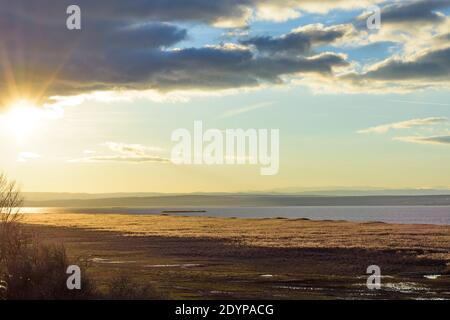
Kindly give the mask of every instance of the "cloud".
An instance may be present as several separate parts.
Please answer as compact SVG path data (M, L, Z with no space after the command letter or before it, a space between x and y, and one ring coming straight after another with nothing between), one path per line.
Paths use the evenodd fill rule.
M339 79L343 82L358 90L362 91L366 89L374 91L383 91L387 92L394 91L407 91L424 89L429 88L448 88L450 85L450 47L441 49L432 49L426 50L418 54L406 57L394 56L373 65L366 71L361 73L351 72L340 76Z
M258 20L263 20L277 22L283 22L292 19L299 18L301 15L299 8L284 6L280 6L276 3L272 4L263 4L259 7L258 7L254 16Z
M149 147L138 144L128 144L116 142L107 142L101 145L108 147L110 150L120 154L110 155L101 155L89 156L81 158L69 160L69 162L84 162L88 163L103 162L116 162L139 163L149 163L153 162L160 163L170 162L170 160L166 158L149 154L149 152L154 151L161 151L162 149L155 147ZM86 154L94 154L95 151L88 150L90 152L83 152Z
M254 1L225 1L218 3L204 0L167 2L163 1L132 1L125 4L121 1L96 2L83 0L78 3L82 11L82 31L68 31L65 26L65 11L68 1L19 1L3 3L7 0L0 0L1 9L0 16L0 89L0 108L16 97L29 98L41 104L54 102L56 97L76 96L108 91L120 92L153 90L163 93L179 90L217 90L259 86L265 83L282 83L285 76L300 74L317 73L332 74L333 68L348 64L344 56L336 53L329 53L306 57L302 56L262 57L249 48L234 45L208 46L197 48L173 48L176 44L188 38L188 31L172 22L187 19L211 22L218 18L234 17L242 8L234 4L242 2L244 7L256 5ZM320 41L318 34L313 41ZM305 29L304 34L311 36Z
M389 101L395 102L411 104L429 105L442 106L450 106L450 104L448 103L440 103L425 101L421 101L403 100L391 100Z
M188 49L160 57L162 66L156 66L156 72L151 70L146 66L142 66L151 72L150 77L154 87L161 89L183 89L188 88L223 89L235 87L256 86L265 83L282 83L281 77L286 75L314 73L332 74L334 68L347 65L345 56L333 53L325 53L306 58L307 57L256 57L248 50L232 50L212 48L203 48L201 49ZM165 68L162 73L160 68Z
M450 80L450 46L449 48L441 49L434 51L428 51L414 58L413 60L389 59L379 65L375 69L370 71L363 75L363 78L377 80L396 80L427 79L432 79Z
M371 5L384 2L386 0L323 0L319 1L315 0L255 0L256 7L256 11L260 11L264 10L268 17L271 12L271 16L270 20L279 21L283 21L292 17L296 17L295 12L304 12L324 14L334 10L354 10L360 8L365 8ZM280 16L285 16L285 19L280 19ZM262 18L264 18L263 14Z
M109 70L115 70L114 75L101 72L94 67L82 72L65 85L59 87L59 95L73 95L89 92L114 90L155 90L163 93L186 90L223 90L244 87L255 87L267 83L282 83L282 76L298 74L318 73L331 75L334 68L347 65L345 56L333 53L324 53L309 57L255 57L253 53L247 49L236 48L232 49L220 47L206 47L167 51L156 50L144 52L131 52L115 54L106 62ZM96 78L97 82L90 80Z
M83 162L92 163L105 162L140 163L169 163L170 161L169 159L155 156L124 156L116 155L114 156L94 156L71 160L68 162Z
M77 0L76 4L81 8L84 15L90 19L102 20L106 19L120 21L156 21L173 22L178 21L206 23L211 25L229 27L243 26L255 19L282 21L298 17L301 11L308 12L325 13L337 9L347 10L366 7L371 4L383 2L385 0L323 0L319 2L315 0L223 0L219 1L203 0L129 0L125 2L121 0ZM41 0L37 3L32 0L20 0L16 1L2 0L1 5L2 9L10 13L15 13L19 12L23 15L29 17L36 16L49 21L58 19L58 15L74 2L70 0Z
M446 17L435 10L444 9L450 6L450 0L414 0L412 1L400 1L385 5L381 10L382 24L406 24L410 25L413 24L434 23L432 24L443 22ZM357 19L364 25L369 13L364 13Z
M249 17L252 9L257 1L255 0L224 0L220 1L198 0L173 0L169 1L161 0L129 0L125 2L121 0L100 0L96 1L86 0L77 0L76 3L81 9L83 14L87 19L98 20L131 21L141 22L144 21L162 21L166 22L181 21L185 21L198 22L212 24L220 24L229 21L237 25L244 24ZM35 13L35 19L44 19L48 21L58 20L63 21L60 16L61 12L65 14L65 9L74 2L70 0L59 0L56 2L52 0L40 0L38 4L31 0L19 0L17 1L1 0L2 10L12 13L20 13L25 16L32 17Z
M243 108L233 109L225 112L219 117L222 118L226 118L231 117L244 113L253 111L259 109L267 107L273 105L273 102L261 102L263 103L259 103L248 106L242 107Z
M446 135L448 136L435 136L429 137L413 136L399 137L395 137L394 140L395 140L412 143L425 144L426 144L450 145L450 136Z
M358 133L376 133L378 134L385 133L391 130L400 129L407 129L415 127L432 126L439 124L446 123L448 122L448 118L442 117L431 117L427 118L415 119L393 123L372 127L367 129L359 130Z
M152 22L137 24L118 21L92 21L83 18L83 31L68 31L63 23L65 21L59 12L59 20L40 21L39 9L36 18L13 14L2 8L0 14L0 67L0 107L18 97L33 100L40 104L48 103L51 96L65 96L105 89L112 89L120 86L125 87L134 80L133 74L125 75L113 64L121 57L125 57L129 53L136 52L161 50L185 39L188 31L166 23ZM123 61L132 68L130 61Z
M347 34L353 32L353 26L349 24L347 25L338 25L326 27L322 24L314 24L297 28L286 34L278 37L263 36L250 38L251 39L243 40L240 42L245 45L253 45L258 51L271 54L286 54L286 53L294 55L305 54L310 54L313 46L329 44L343 37Z
M35 153L29 152L21 152L18 157L17 160L17 162L26 162L34 160L41 158L41 155Z
M138 144L129 144L113 142L107 142L103 145L107 146L110 150L121 153L126 154L135 155L139 156L144 155L148 152L155 151L159 151L163 150L161 148L153 147L149 147Z
M437 42L448 43L450 40L450 33L446 33L444 34L440 34L436 36L435 35L435 40L439 41Z
M121 0L78 0L82 15L82 31L70 31L65 28L66 8L73 2L68 0L20 0L16 1L0 0L0 103L0 109L18 97L30 98L40 104L50 104L68 97L75 97L68 104L81 101L88 96L98 97L103 93L148 93L152 96L180 91L210 91L255 88L268 84L281 84L293 78L315 79L336 84L335 71L351 65L346 56L337 52L316 53L321 45L358 44L353 24L326 26L319 24L302 26L284 35L251 37L239 43L199 47L175 47L184 45L192 36L184 27L199 24L207 24L218 27L246 28L257 19L280 21L297 17L304 12L325 13L337 9L355 9L385 2L381 0L226 0L219 1L203 0L130 0L125 2ZM407 15L418 25L424 19L441 27L431 37L427 32L416 43L427 37L440 48L433 47L421 56L399 57L391 58L360 73L354 72L338 79L344 85L360 91L376 88L382 91L387 87L413 89L428 87L448 87L448 49L442 48L447 42L445 24L448 18L435 11L445 7L450 0L434 1L397 2L384 6L382 27L407 22ZM407 36L395 30L388 35L400 41ZM381 31L378 40L385 36Z
M377 30L368 30L366 26L366 20L373 12L365 12L357 17L354 23L355 30L357 30L357 36L349 38L348 45L353 46L364 45L385 42L390 42L396 44L396 56L410 58L416 56L425 50L435 50L448 47L448 39L445 35L448 31L450 27L450 20L448 16L448 8L450 8L450 0L413 0L411 1L386 1L385 3L379 4L381 8L381 28Z

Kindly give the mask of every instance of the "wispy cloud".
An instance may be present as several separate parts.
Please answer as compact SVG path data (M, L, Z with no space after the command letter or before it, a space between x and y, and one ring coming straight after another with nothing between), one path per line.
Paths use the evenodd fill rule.
M31 152L21 152L18 156L17 161L20 162L27 162L33 160L35 160L41 158L41 155Z
M450 104L444 103L440 103L424 101L420 101L402 100L390 100L388 101L395 102L411 104L429 105L444 106L450 106Z
M158 163L171 162L167 158L155 155L149 154L149 152L156 151L161 151L161 148L144 146L139 144L129 144L117 142L107 142L101 145L108 147L112 151L118 153L113 155L96 155L75 159L70 160L69 162L85 162L89 163L98 162L120 162L137 163L141 163L160 162ZM96 152L89 150L89 153L83 152L86 154L92 154Z
M117 162L138 163L152 163L156 162L163 163L170 162L170 160L162 157L154 156L128 156L115 155L111 156L95 156L76 159L71 160L68 162L85 162L89 163L102 162Z
M448 122L448 118L444 117L430 117L426 118L413 119L399 122L386 124L368 128L367 129L359 130L358 133L375 133L380 134L385 133L391 130L406 129L415 127L432 126Z
M226 118L236 116L240 114L246 113L249 112L266 107L273 105L273 102L261 102L263 103L259 103L244 107L231 110L228 111L224 113L219 117L221 118Z
M447 136L435 136L427 137L415 136L395 137L394 140L412 143L425 144L433 144L446 145L450 145L450 135L445 135Z
M148 152L156 151L160 151L163 149L156 147L151 147L145 146L138 144L130 144L114 142L107 142L103 145L107 146L110 150L121 153L125 154L138 155L144 155Z

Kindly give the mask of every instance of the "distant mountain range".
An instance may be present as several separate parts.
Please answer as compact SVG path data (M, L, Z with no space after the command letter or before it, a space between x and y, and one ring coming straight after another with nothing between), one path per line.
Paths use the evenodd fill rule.
M372 196L417 195L450 195L450 188L426 188L404 189L391 189L368 187L353 188L349 187L336 189L337 188L326 188L306 190L299 188L292 187L290 188L273 189L272 193L279 194L288 194L311 195L343 196L367 196L372 195Z
M23 195L27 201L73 200L103 199L120 198L148 197L169 196L182 196L193 195L216 196L221 196L225 195L229 196L238 195L236 196L249 195L287 195L310 196L406 196L441 195L450 195L450 189L445 188L427 189L401 189L363 188L345 188L335 189L327 188L306 190L303 188L283 188L264 191L252 191L232 193L221 192L213 193L204 192L184 193L168 193L146 192L130 192L108 193L67 193L45 192L24 192Z
M164 206L166 207L189 206L268 206L348 206L359 205L366 206L425 205L450 205L450 194L424 195L324 195L318 194L314 195L302 194L199 194L176 194L164 195L151 193L97 194L29 194L25 193L25 206L32 207L148 207Z

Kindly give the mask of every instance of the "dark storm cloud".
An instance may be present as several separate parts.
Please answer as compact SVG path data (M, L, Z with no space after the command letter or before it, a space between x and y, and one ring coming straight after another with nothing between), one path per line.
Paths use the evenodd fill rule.
M74 93L83 92L86 88L105 87L105 83L113 84L117 79L123 79L125 75L120 75L109 62L124 51L133 52L159 49L171 46L187 38L187 31L174 25L159 22L129 23L122 21L91 19L82 15L82 30L71 31L66 28L66 20L67 16L64 8L57 16L46 19L50 12L43 11L38 7L31 6L35 14L29 9L18 10L17 4L22 4L26 1L16 1L9 7L3 7L5 0L0 0L2 6L0 12L0 99L7 100L19 96L39 96L44 100L53 95L64 95ZM132 79L134 75L128 75ZM85 83L80 81L89 81Z
M421 0L419 1L405 1L386 6L382 11L382 21L390 23L417 22L439 22L444 18L435 11L449 7L450 7L450 0Z
M234 18L243 16L250 7L254 6L257 0L222 0L218 1L204 0L94 0L0 0L2 10L14 14L19 14L30 19L41 20L64 21L64 17L61 16L69 5L77 5L82 9L83 15L90 19L96 19L129 21L146 21L150 20L170 22L177 21L194 21L208 23L214 23L224 18Z
M444 17L435 11L450 7L450 0L420 0L416 1L401 1L394 3L385 5L381 10L381 24L402 24L425 23L438 23L444 21ZM361 16L357 25L364 27L366 23L367 15Z
M313 49L318 45L331 44L345 37L350 30L348 25L327 27L316 25L300 28L280 37L255 37L242 41L241 46L229 46L173 49L182 41L188 39L188 31L176 24L180 21L191 21L210 24L245 17L249 9L262 4L281 4L274 0L223 0L219 1L203 0L97 0L57 0L0 0L0 106L10 99L24 96L39 97L43 102L54 96L66 96L103 90L138 90L155 89L161 91L181 89L224 89L258 85L265 83L281 83L284 76L318 73L332 77L334 67L347 66L345 57L336 53L315 54ZM362 76L375 79L448 78L448 50L430 53L411 62L392 61ZM82 12L82 30L72 31L66 29L66 7L72 4L80 5ZM450 0L439 1L415 2L405 10L415 19L420 15L440 8ZM400 13L395 14L395 9L386 10L386 19L401 21ZM294 1L285 1L291 6L298 3Z
M295 58L284 57L276 58L255 58L249 50L229 50L205 48L199 49L187 49L161 56L161 66L153 72L151 67L145 66L149 71L149 77L148 81L161 90L168 89L191 88L225 88L257 85L264 82L281 83L281 76L299 73L314 73L331 74L333 67L347 65L344 58L335 54L325 54L307 59L303 57Z
M339 26L326 28L320 25L317 25L311 28L302 30L295 30L285 35L278 37L263 36L250 38L250 39L241 41L242 44L255 46L260 51L272 54L276 53L301 54L309 54L313 45L324 44L329 44L342 37L349 31L349 26Z
M280 76L297 73L308 73L312 72L326 74L331 73L333 67L346 65L345 61L341 56L334 54L325 54L310 58L255 58L251 50L232 50L221 48L189 48L184 50L165 51L157 50L138 52L123 51L112 56L99 67L94 66L83 73L75 71L72 75L84 86L78 88L82 91L107 90L112 88L123 89L157 89L161 91L167 91L179 89L223 89L247 86L254 86L264 82L281 82ZM107 65L109 70L115 70L114 74L100 72Z
M376 69L368 72L360 77L365 79L384 80L414 80L418 79L431 80L450 80L450 48L445 48L432 51L418 57L414 61L391 60L380 66Z
M279 83L283 75L314 72L329 75L335 66L347 65L344 58L336 54L325 54L309 58L284 56L276 58L260 57L249 49L216 47L168 49L188 37L187 31L173 24L147 20L159 12L157 18L164 20L163 12L167 5L167 1L77 1L82 9L82 30L71 31L66 28L66 1L46 1L0 0L1 7L0 18L0 94L3 99L32 95L41 97L42 102L53 96L65 96L102 90L128 89L133 90L156 89L162 91L181 89L223 89L257 85L266 82ZM179 16L168 9L167 14L174 14L172 18L193 16L201 14L194 8L201 7L204 12L216 12L221 5L215 2L189 1L190 7L183 1L171 1L173 11L179 11ZM223 2L236 5L236 1L227 0ZM327 34L316 38L326 38Z
M447 86L450 79L450 38L448 33L440 33L449 17L438 11L450 8L450 0L416 0L412 1L400 1L386 4L381 10L381 31L384 28L400 38L401 34L413 34L421 28L432 26L436 28L430 36L430 40L427 51L406 58L402 57L388 59L366 72L361 74L354 73L341 77L342 80L349 80L356 86L361 88L373 85L375 80L378 84L385 84L386 89L393 88L412 90L442 85ZM358 22L354 25L366 31L366 23L367 15L358 16ZM423 46L425 39L417 38L418 47Z
M363 3L359 0L323 0L319 2L315 0L0 0L1 10L13 13L19 13L30 18L37 12L42 19L60 20L59 15L70 5L77 5L81 7L85 15L90 18L129 21L146 21L150 20L167 22L182 21L200 22L210 24L216 24L225 21L233 20L241 26L246 25L247 19L262 7L273 9L273 16L277 16L280 12L274 10L281 9L303 10L311 12L325 12L333 9L363 7L367 5L367 1ZM373 0L369 2L377 3L382 0Z

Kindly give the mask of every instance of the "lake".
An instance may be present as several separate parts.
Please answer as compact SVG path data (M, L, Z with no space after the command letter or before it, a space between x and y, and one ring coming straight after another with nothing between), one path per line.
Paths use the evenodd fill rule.
M91 213L95 214L108 213L133 214L160 214L164 211L180 211L175 213L171 212L170 215L198 216L225 217L254 218L272 218L276 217L291 218L306 218L314 220L337 220L360 221L378 221L392 223L427 224L450 225L450 206L292 206L288 207L283 207L152 207L148 208L140 207L117 207L87 208L23 208L22 212L28 214L51 213ZM192 212L194 211L207 211L205 212Z

